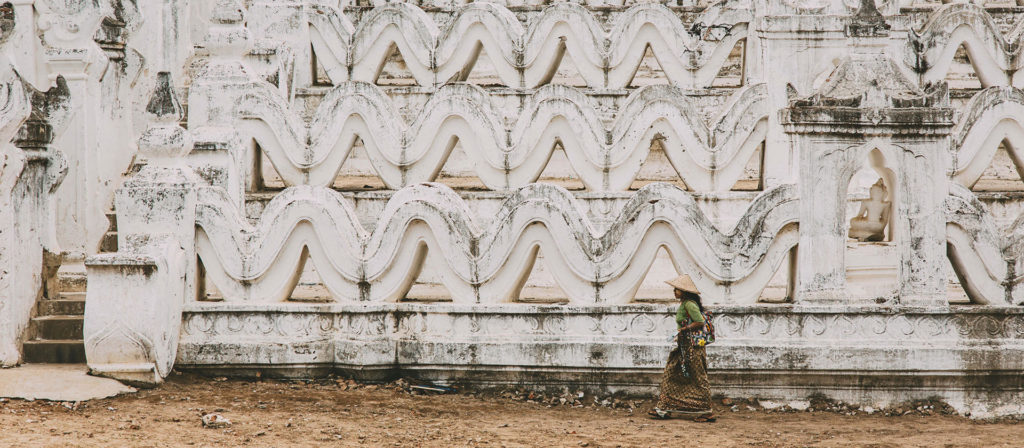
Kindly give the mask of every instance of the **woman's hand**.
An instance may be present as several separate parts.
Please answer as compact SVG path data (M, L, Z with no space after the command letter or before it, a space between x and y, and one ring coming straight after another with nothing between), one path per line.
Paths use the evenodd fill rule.
M703 327L704 323L702 322L693 322L688 324L681 327L680 330L682 332L689 332L697 330Z

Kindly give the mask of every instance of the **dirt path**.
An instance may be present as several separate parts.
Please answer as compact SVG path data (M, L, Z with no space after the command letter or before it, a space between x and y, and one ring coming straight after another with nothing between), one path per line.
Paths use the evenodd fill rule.
M351 387L346 381L323 381L311 384L270 381L215 380L185 374L174 376L160 388L120 397L78 404L12 400L0 402L0 446L64 447L69 446L310 446L576 446L599 447L632 446L681 446L694 435L702 446L747 446L760 447L821 446L893 447L1024 446L1024 425L1014 422L984 423L953 416L919 416L845 415L828 412L770 413L737 405L738 412L721 405L718 423L702 424L675 420L657 421L647 419L642 411L589 406L576 408L518 401L506 398L463 395L413 395L394 388L370 386ZM233 422L229 427L217 429L202 428L201 415L217 411Z

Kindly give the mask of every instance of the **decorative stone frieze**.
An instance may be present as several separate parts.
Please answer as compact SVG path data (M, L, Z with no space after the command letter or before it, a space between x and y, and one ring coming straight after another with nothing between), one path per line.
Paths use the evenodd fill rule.
M217 372L294 376L339 371L367 380L387 378L395 371L432 381L487 386L515 383L544 387L572 378L573 387L597 391L647 391L657 384L671 344L665 337L675 329L671 306L579 306L408 304L346 305L277 304L273 305L195 304L185 309L178 366ZM750 393L752 386L759 396L804 397L818 390L833 390L841 399L879 407L913 398L919 381L929 381L929 393L940 396L959 410L980 417L1021 412L1018 392L1005 393L1003 402L983 398L994 390L1013 390L1013 371L1023 369L1024 315L1019 307L960 307L951 311L882 307L715 306L717 342L707 348L713 387L729 395ZM995 362L1009 370L1004 374L986 369ZM870 381L878 387L856 387L857 381ZM929 366L928 374L916 372L924 363Z

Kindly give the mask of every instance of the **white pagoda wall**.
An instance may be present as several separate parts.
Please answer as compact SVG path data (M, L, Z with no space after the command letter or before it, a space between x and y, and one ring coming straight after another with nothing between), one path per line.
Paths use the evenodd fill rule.
M42 249L62 255L60 275L88 275L85 347L93 372L146 384L159 382L171 366L243 374L307 375L336 370L371 380L407 373L440 382L492 385L513 382L650 392L670 346L674 302L664 281L680 273L691 275L719 316L720 339L708 350L717 393L793 399L819 392L844 400L876 403L937 395L973 415L1020 414L1022 340L1020 273L1024 268L1018 218L1024 210L1019 151L1024 145L1023 9L1012 2L877 1L890 31L870 45L845 28L861 4L852 0L613 2L343 2L328 0L73 2L11 1L17 28L0 46L19 79L43 92L65 78L71 119L55 120L53 147L65 154L69 175L52 193L37 191L39 225L24 242L9 232L0 261L10 267L25 253L40 264L0 296L10 313L0 323L4 364L17 363L18 338L43 287ZM947 137L911 149L935 155L941 175L909 173L950 187L943 205L948 234L927 241L933 247L949 244L966 264L959 276L944 255L923 260L948 292L942 303L914 304L896 275L872 277L875 268L898 264L896 245L829 256L818 266L799 265L800 237L813 234L799 207L828 172L800 173L803 148L781 120L792 94L809 95L827 83L837 65L858 51L878 51L920 88L946 81L955 113ZM837 265L847 270L835 302L808 301L796 279ZM876 178L866 170L853 178L845 198L815 200L850 217ZM21 219L14 179L0 171L5 223ZM119 252L97 254L111 208L118 214ZM164 73L181 106L161 108L170 93L159 93ZM136 320L125 320L125 310L140 310Z

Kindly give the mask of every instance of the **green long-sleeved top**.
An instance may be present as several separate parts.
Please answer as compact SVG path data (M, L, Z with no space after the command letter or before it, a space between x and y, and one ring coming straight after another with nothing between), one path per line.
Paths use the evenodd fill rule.
M689 322L704 322L704 318L697 303L691 300L685 300L680 307L678 307L675 319L677 325L677 329L681 329L689 316Z

